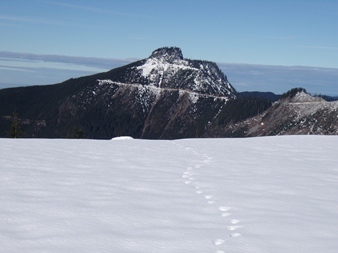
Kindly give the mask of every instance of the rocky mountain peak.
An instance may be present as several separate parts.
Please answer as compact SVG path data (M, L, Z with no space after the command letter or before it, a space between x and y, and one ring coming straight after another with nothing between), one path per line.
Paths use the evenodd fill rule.
M281 98L282 100L288 103L296 103L315 102L325 102L325 100L324 99L319 97L315 97L311 95L303 88L294 88L283 94Z
M314 102L326 102L323 98L317 97L315 97L303 91L298 93L292 98L291 102L297 103Z
M175 60L183 60L183 54L180 48L176 47L162 47L164 48L160 48L152 52L150 58L160 58L165 60L169 62L173 62Z
M191 92L211 96L221 97L229 99L236 97L236 92L223 73L214 62L187 59L183 57L181 49L177 47L165 47L154 50L150 57L139 62L138 65L134 66L129 69L126 69L126 74L123 75L128 77L128 79L123 81L124 83L137 84L164 89L178 90L186 92Z

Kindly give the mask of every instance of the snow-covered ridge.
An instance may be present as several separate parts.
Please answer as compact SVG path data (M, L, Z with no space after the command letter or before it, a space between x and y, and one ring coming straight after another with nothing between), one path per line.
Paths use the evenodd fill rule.
M198 97L210 97L216 99L229 100L229 97L225 96L220 96L205 94L203 94L189 90L177 88L168 88L152 86L148 86L140 84L129 84L113 81L109 79L106 79L102 80L98 79L97 81L99 86L108 85L115 85L127 87L132 87L136 88L140 90L148 90L158 95L163 91L178 91L180 95L182 95L188 93L195 102L198 100Z
M235 97L236 91L227 80L226 76L222 72L214 62L192 60L183 58L183 54L179 48L161 48L154 51L150 57L144 60L143 64L130 69L139 73L140 77L147 82L147 85L159 87L176 88L180 88L191 91L201 93L219 96L224 96Z
M175 59L173 62L169 62L164 58L148 58L144 64L136 68L137 70L141 70L142 76L146 78L148 78L152 81L151 85L156 85L154 81L158 75L162 76L163 77L165 71L167 75L168 74L174 75L180 70L191 70L198 71L198 69L190 66L188 61L179 59Z
M161 48L154 51L150 57L140 61L121 70L116 78L113 76L110 78L99 80L98 79L99 85L108 84L112 84L132 86L146 86L152 89L155 88L159 88L167 90L174 90L190 92L207 96L231 99L236 97L236 92L223 73L218 67L216 63L205 61L184 59L181 50L178 48Z
M305 103L322 102L326 102L323 98L311 96L311 95L303 91L299 92L289 101L292 103Z
M329 102L319 97L314 97L304 91L300 91L293 95L284 97L277 101L267 110L261 114L245 121L243 123L247 128L246 132L247 136L281 135L338 135L338 101Z

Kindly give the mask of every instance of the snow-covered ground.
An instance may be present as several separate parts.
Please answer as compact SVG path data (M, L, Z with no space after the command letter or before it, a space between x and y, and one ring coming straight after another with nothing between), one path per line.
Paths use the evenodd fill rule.
M164 141L135 140L126 138L115 140L55 140L33 139L0 139L0 252L86 253L101 252L128 253L132 252L147 253L153 252L250 253L305 253L314 252L337 253L338 246L338 137L328 136L291 136L242 139L207 139Z

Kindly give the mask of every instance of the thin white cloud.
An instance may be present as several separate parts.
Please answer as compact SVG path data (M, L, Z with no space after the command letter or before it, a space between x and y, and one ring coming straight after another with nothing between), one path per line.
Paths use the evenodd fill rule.
M338 69L332 68L309 67L305 66L288 66L266 65L242 64L222 63L218 63L219 66L226 75L231 83L240 91L270 91L281 94L295 87L302 87L313 93L320 93L330 95L338 95Z
M107 71L135 61L135 59L109 59L85 57L77 57L58 55L44 55L24 53L0 51L0 74L1 78L0 83L0 89L10 87L37 85L52 84L59 83L68 79L84 76Z
M64 7L69 8L88 11L90 12L101 13L110 13L110 11L108 10L98 8L94 7L88 7L88 6L72 4L63 2L47 1L40 1L41 3L55 5Z
M45 24L54 25L61 25L65 26L65 25L69 26L69 23L63 22L64 21L50 19L33 17L26 17L12 16L0 15L0 20L2 20L6 22L8 22L4 24L10 25L14 25L20 23L20 24L25 23Z
M17 71L24 72L33 72L32 70L21 68L16 67L12 67L0 65L0 69L3 70Z
M61 63L68 64L68 68L68 69L72 67L80 70L80 66L84 66L99 71L103 71L107 70L124 65L136 60L137 59L124 59L106 58L84 57L69 56L59 55L49 55L26 53L12 52L4 51L0 51L0 61L1 58L13 61L26 61L31 62L36 61L54 63Z
M338 47L334 46L321 46L305 45L294 45L294 47L302 48L313 49L329 50L338 50Z
M90 57L78 57L58 55L43 55L26 53L10 52L0 51L0 75L2 79L0 84L0 88L22 85L44 84L57 83L68 79L106 71L128 64L138 59L131 59L98 58ZM338 95L338 69L300 66L255 65L253 64L217 63L220 68L227 75L228 79L238 91L270 91L279 94L281 94L295 87L302 87L313 93L320 93L330 95Z
M148 38L147 37L139 36L135 36L131 35L127 38L134 40L147 40Z
M69 8L86 11L94 13L109 14L114 15L131 17L142 18L152 18L152 17L147 15L143 15L132 13L126 13L114 11L109 9L105 9L94 7L86 6L84 5L72 4L64 2L58 2L45 0L41 0L40 3L55 5L64 7Z
M288 36L260 36L258 37L268 39L279 40L292 40L297 38L298 37L294 35L290 35Z
M30 23L37 24L62 26L69 27L77 27L75 28L82 27L89 28L102 29L102 26L85 25L77 23L72 22L68 22L64 20L60 19L43 18L31 17L26 17L10 16L0 15L0 20L4 21L2 22L4 23L0 23L0 25L5 26L15 26Z
M10 21L21 22L41 22L41 20L34 18L24 17L8 16L4 15L0 15L0 20Z
M19 25L11 23L0 22L0 26L5 27L19 27Z

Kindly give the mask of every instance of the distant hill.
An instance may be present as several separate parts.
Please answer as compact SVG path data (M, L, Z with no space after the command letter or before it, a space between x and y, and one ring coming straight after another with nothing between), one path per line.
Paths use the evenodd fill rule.
M313 134L320 135L338 135L338 102L329 102L319 97L314 97L307 93L305 89L299 88L295 88L283 94L279 100L275 102L266 110L258 115L241 121L231 122L223 125L219 124L212 127L209 131L209 137L226 137L235 135L242 137L267 136L278 135Z
M265 99L269 100L273 102L277 101L281 96L282 95L276 95L275 93L271 92L266 92L250 91L247 91L243 92L239 92L239 95L244 98L258 98Z
M336 101L338 101L338 96L332 96L322 95L318 95L318 97L320 97L324 99L329 102Z

